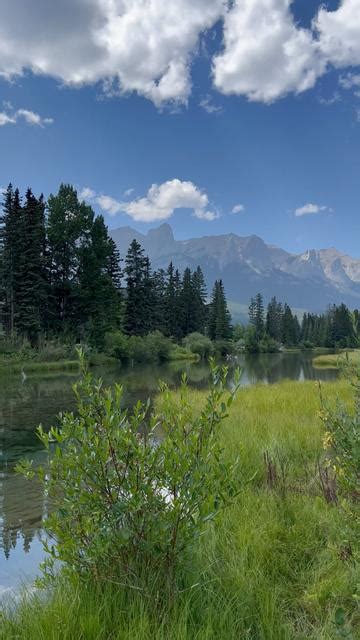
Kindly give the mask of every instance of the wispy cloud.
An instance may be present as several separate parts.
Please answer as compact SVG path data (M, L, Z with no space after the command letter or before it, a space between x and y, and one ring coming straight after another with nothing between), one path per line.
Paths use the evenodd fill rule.
M3 126L11 124L16 124L20 121L23 121L27 124L34 126L43 127L46 125L52 124L55 121L51 118L47 117L43 117L39 114L31 110L22 108L14 110L10 102L5 102L3 105L4 110L0 112L0 126Z
M234 214L241 213L245 211L245 206L242 204L237 204L232 208L231 213Z
M295 208L294 215L297 217L301 217L305 215L311 215L318 214L324 212L331 212L334 210L333 209L329 207L324 205L320 205L312 203L308 203L296 209Z
M222 106L217 105L213 103L213 99L211 95L207 94L199 103L199 106L207 112L207 113L212 114L219 114L223 112L223 110Z

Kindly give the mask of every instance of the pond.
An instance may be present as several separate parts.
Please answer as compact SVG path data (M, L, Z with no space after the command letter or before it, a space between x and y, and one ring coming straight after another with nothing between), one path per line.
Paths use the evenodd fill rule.
M0 377L0 596L16 588L37 576L39 564L43 558L41 539L42 529L42 519L46 516L48 505L40 486L33 482L28 482L14 472L14 466L21 457L28 457L38 463L44 459L44 454L35 434L35 428L41 422L46 428L55 423L58 412L74 408L74 400L71 386L77 378L77 373L61 373L48 375L29 375L25 380L19 375ZM124 403L129 406L139 399L145 400L155 394L160 379L175 387L180 383L183 372L187 373L189 384L198 388L206 388L209 381L209 368L207 363L194 363L182 362L163 365L140 365L133 367L110 367L94 371L95 375L101 375L106 383L123 382L125 390ZM334 380L338 375L336 370L320 370L312 368L312 353L280 353L251 356L239 356L237 363L242 369L241 383L245 385L260 382L271 384L286 378L300 381L309 379ZM235 363L230 363L230 376Z

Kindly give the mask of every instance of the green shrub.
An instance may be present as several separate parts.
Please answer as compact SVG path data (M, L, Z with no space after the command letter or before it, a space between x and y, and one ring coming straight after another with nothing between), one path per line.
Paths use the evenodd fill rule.
M254 326L250 325L247 329L245 337L245 351L249 353L258 353L259 351L259 342L256 335L256 331Z
M260 352L265 353L275 353L279 352L280 348L279 344L276 340L271 337L267 335L266 334L262 340L261 340L259 344L259 348Z
M230 354L234 352L234 346L232 342L228 340L216 340L214 344L214 347L216 355L220 357L225 357Z
M314 349L314 344L310 341L306 340L299 344L300 349L305 350L310 350Z
M125 362L129 359L130 355L129 348L129 341L127 336L120 331L114 332L109 332L105 334L104 347L105 353L111 357L114 357L123 362Z
M169 360L171 350L173 346L172 341L168 338L163 335L160 331L154 331L146 336L144 339L146 343L148 351L151 355L151 360L157 360L161 362Z
M354 406L351 411L345 406L338 403L336 409L332 409L323 404L321 415L325 428L324 446L328 453L329 462L336 474L339 485L351 500L360 503L360 368L352 365L348 359L345 370L351 380L354 391Z
M157 576L160 593L174 594L178 576L192 557L195 544L205 527L230 500L234 493L236 464L226 461L219 440L219 427L233 401L235 392L228 393L225 389L227 369L212 365L213 385L203 406L194 408L190 402L185 377L177 397L170 393L166 385L161 385L160 413L148 416L149 406L137 403L130 413L122 409L122 386L116 385L113 390L104 388L100 379L96 381L84 370L82 381L74 386L77 403L77 415L68 413L61 416L60 426L47 433L40 426L37 432L49 455L46 468L34 469L27 459L17 469L30 478L38 477L54 509L44 526L52 541L44 543L48 556L43 566L45 577L53 578L54 562L61 561L65 574L92 577L99 581L114 581L138 589L153 588Z
M193 353L198 355L202 358L208 358L213 355L214 351L214 346L211 340L206 336L198 332L195 332L190 334L184 338L183 343L184 347Z

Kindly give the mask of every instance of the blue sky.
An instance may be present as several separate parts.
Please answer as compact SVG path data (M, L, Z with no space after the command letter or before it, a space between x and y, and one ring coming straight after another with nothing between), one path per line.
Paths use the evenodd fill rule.
M173 0L170 4L159 0L60 0L51 12L47 0L36 0L30 13L26 0L2 0L0 12L0 187L11 181L23 191L30 185L35 192L54 193L62 181L74 184L98 212L103 212L110 229L128 224L142 231L169 221L177 238L233 232L243 235L255 234L294 253L332 245L360 259L360 0L331 1L319 12L320 2L307 0L236 0L231 6L224 0Z

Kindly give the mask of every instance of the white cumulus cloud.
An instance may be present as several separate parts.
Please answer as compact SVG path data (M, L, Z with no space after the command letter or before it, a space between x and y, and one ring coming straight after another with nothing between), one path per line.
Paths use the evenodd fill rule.
M32 3L27 0L2 0L0 7L0 75L10 78L29 69L34 73L53 76L70 85L79 85L105 81L107 86L112 92L135 91L159 105L166 101L186 102L191 90L190 72L191 58L198 44L200 34L213 25L223 13L226 0L138 0L58 0L54 2L43 0Z
M311 29L300 28L295 22L291 9L292 0L234 0L225 16L224 27L223 50L213 58L213 72L215 85L222 93L243 95L251 100L269 103L291 92L300 93L314 86L317 79L327 71L332 65L338 68L349 66L360 65L360 0L342 0L337 10L329 12L325 7L321 7L313 19Z
M317 46L309 30L301 29L295 25L290 9L291 0L236 0L225 17L224 30L224 50L214 58L213 65L214 81L217 88L225 94L242 94L253 100L269 103L290 92L301 92L315 85L317 77L325 70L325 63L317 54Z
M112 215L122 212L128 215L135 221L150 222L166 220L172 216L176 209L183 208L192 210L194 216L200 219L211 221L218 217L218 213L210 209L208 196L190 181L182 181L174 178L159 185L153 184L148 191L146 196L125 202L117 200L108 195L98 194L88 187L81 190L80 197L97 204L102 210Z
M319 77L332 68L343 69L360 65L360 0L340 0L338 8L330 12L325 5L315 11L310 28L302 28L295 22L290 0L58 0L54 3L47 0L0 0L0 76L11 79L27 71L56 78L66 85L77 86L101 82L108 95L135 92L151 100L159 107L165 103L186 104L191 92L191 64L195 55L201 55L202 36L220 20L223 25L223 41L212 62L214 85L221 93L242 95L251 100L270 103L290 93L300 93L313 87ZM208 112L215 113L218 109L206 95L199 104Z
M331 213L332 209L326 206L310 203L308 203L303 206L296 209L295 209L294 213L296 217L300 217L306 215L316 214L327 211Z
M325 7L321 7L317 16L314 21L313 26L318 34L320 51L327 61L336 67L342 67L360 65L360 4L359 0L342 0L336 11L327 11Z

